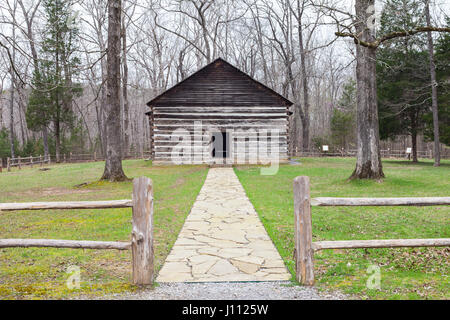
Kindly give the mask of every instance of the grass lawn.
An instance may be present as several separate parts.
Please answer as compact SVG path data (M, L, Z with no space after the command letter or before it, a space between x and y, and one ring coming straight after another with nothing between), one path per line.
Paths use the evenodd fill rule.
M281 165L278 173L273 176L262 176L258 167L244 166L235 168L236 173L268 232L292 274L294 274L293 249L293 198L292 183L295 176L306 175L311 178L311 197L395 197L450 196L450 161L442 161L442 167L434 168L431 161L424 161L417 164L395 160L385 160L383 164L386 177L383 182L367 181L347 181L355 165L355 159L333 158L302 158L300 166ZM315 265L316 285L321 289L335 289L365 299L450 299L449 262L450 248L441 248L353 249L349 250L325 250L315 253ZM326 240L417 238L450 238L450 208L446 206L427 207L312 207L313 241ZM381 271L381 289L368 289L365 284L371 274L367 272L368 266L373 264L379 266Z
M130 284L131 274L131 251L40 248L9 248L0 250L0 299L17 299L68 298L80 295L101 295L137 289ZM97 181L103 172L104 162L52 165L50 171L39 171L39 168L29 168L0 173L0 202L65 201L131 199L132 189L132 182L113 183ZM39 238L84 240L129 241L131 231L131 208L124 209L21 211L0 212L0 238ZM152 167L150 162L139 160L123 161L125 174L130 178L146 175L154 182L155 268L157 273L167 256L202 185L206 176L207 168L203 166L186 166ZM81 274L81 288L73 290L67 289L66 282L70 275L67 271L69 266L80 266ZM83 186L75 186L88 182Z

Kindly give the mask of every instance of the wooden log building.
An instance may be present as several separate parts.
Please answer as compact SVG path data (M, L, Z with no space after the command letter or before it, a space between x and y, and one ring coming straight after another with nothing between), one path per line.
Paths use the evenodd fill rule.
M288 161L289 129L289 108L293 103L271 89L257 81L219 57L212 62L147 103L151 110L147 114L150 122L151 156L154 163L216 163L223 164L283 162Z

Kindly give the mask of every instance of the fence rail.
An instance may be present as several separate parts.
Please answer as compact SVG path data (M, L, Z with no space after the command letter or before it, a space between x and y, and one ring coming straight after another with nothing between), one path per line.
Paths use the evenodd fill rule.
M65 202L40 202L18 203L0 203L0 211L28 210L36 210L59 209L94 209L117 208L122 208L133 207L132 200L124 199L126 200L91 201Z
M49 239L0 239L0 248L31 247L44 247L86 249L103 249L132 250L132 262L133 284L144 285L152 284L154 269L153 262L154 258L153 239L153 189L152 180L146 177L142 177L133 179L133 195L132 200L89 201L69 202L42 202L20 203L0 203L0 211L27 210L68 209L90 209L123 208L132 207L132 226L131 241L126 242L112 241L61 240Z
M49 164L52 162L57 162L57 159L55 155L44 156L40 155L41 156L18 157L12 158L10 157L6 158L6 166L8 173L14 167L18 167L19 170L24 166L31 166L38 165L42 166L45 164ZM60 155L59 163L70 163L98 161L103 161L106 159L101 155L97 155L97 152L91 153L87 153L75 154L71 153L65 153ZM124 159L145 159L151 157L151 151L142 151L140 152L132 152L127 155L122 158ZM0 173L2 166L2 161L0 161Z
M384 248L407 247L425 247L448 246L450 245L450 239L446 238L435 238L433 239L393 239L371 240L359 240L337 241L323 241L313 242L312 247L314 251L326 249L343 249L366 248Z
M311 206L423 206L446 205L450 205L450 197L431 197L413 198L409 197L399 198L342 198L322 197L311 199Z
M0 239L0 248L19 247L48 247L63 248L102 249L107 249L128 250L131 248L131 244L128 242L95 241L60 240L44 239Z
M294 227L295 245L294 254L296 269L296 277L298 281L304 285L311 286L314 284L314 252L319 250L330 249L382 248L409 247L431 247L450 246L450 238L418 239L399 239L365 240L325 241L312 242L312 231L311 206L420 206L443 205L450 205L450 197L394 198L336 198L326 197L310 199L310 184L309 177L305 176L299 176L294 179L293 187L294 191Z
M320 150L300 151L296 151L292 152L291 156L302 157L356 157L356 150L350 149L346 150L345 149L341 150L321 151ZM412 158L412 154L405 151L407 150L380 150L381 158L395 158L408 159ZM418 158L432 159L435 156L431 150L426 150L424 151L417 151ZM449 148L444 148L441 152L441 159L450 159L450 153Z
M12 158L8 157L7 160L7 172L11 171L11 167L18 167L20 170L22 166L29 166L33 167L33 165L38 165L42 166L45 163L50 163L50 158L44 158L46 157L41 155L36 157L31 156L27 157L22 157Z

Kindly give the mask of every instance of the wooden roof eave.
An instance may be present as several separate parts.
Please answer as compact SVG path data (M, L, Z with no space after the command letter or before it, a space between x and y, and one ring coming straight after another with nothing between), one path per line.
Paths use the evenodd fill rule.
M145 113L145 115L150 116L153 114L153 105L149 105L149 106L151 109L151 110ZM287 113L288 117L293 115L294 112L289 110L289 108L287 108Z

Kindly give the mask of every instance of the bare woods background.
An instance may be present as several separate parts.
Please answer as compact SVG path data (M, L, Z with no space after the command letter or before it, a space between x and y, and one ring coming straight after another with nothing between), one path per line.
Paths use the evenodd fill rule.
M354 118L356 100L355 69L355 46L353 40L335 37L336 26L353 10L353 4L347 1L273 0L122 0L121 43L121 130L124 156L142 155L149 150L150 141L146 102L185 78L217 57L221 57L294 102L292 109L290 154L305 155L320 152L321 144L329 145L331 154L354 155L356 124ZM106 0L3 0L0 7L0 158L43 154L47 134L49 154L59 153L61 162L64 155L86 154L99 160L105 153L106 93L106 51L108 19ZM60 106L57 101L43 102L36 98L36 88L43 84L36 71L54 70L56 78L60 77ZM412 145L409 134L388 135L390 137L381 142L381 149L402 152ZM417 150L421 157L432 157L433 147L419 132ZM413 8L422 2L410 0L380 2L379 12L388 5L402 4L404 8ZM433 20L442 21L442 4L433 2ZM338 111L350 113L350 117L339 119ZM444 158L449 156L448 149L442 144ZM408 9L407 14L415 14Z

